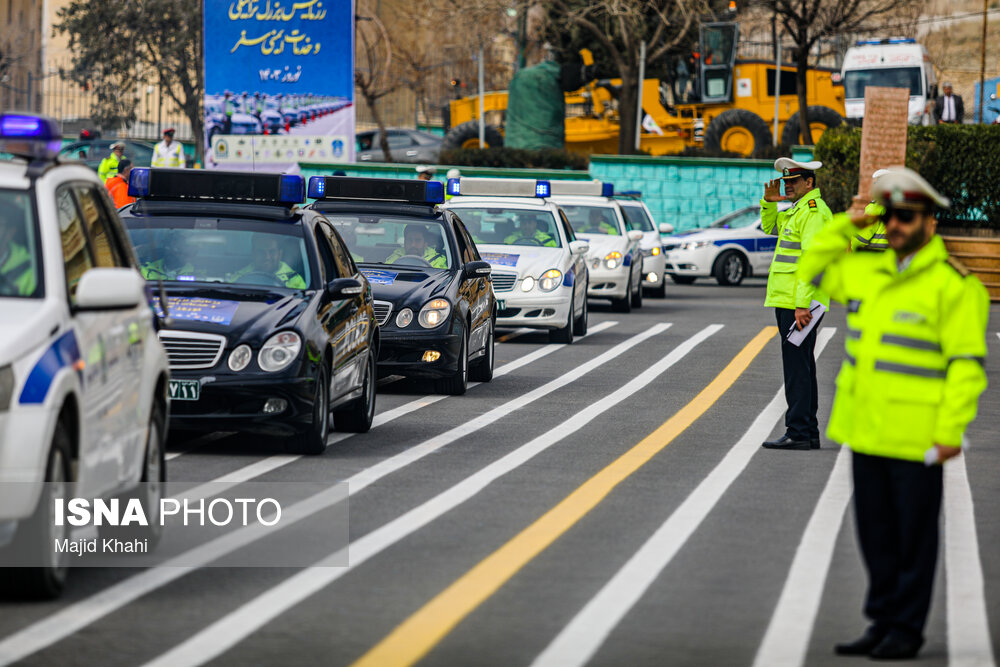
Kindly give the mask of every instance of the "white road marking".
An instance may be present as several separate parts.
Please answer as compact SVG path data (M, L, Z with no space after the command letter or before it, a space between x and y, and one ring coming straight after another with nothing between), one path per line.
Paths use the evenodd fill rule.
M785 410L784 390L780 389L741 438L710 473L626 563L578 613L533 662L533 667L548 666L565 667L583 665L590 660L608 636L671 561L760 449L760 444L772 431ZM836 328L825 328L819 333L815 353L817 358L835 333Z
M946 575L947 630L949 663L950 667L991 667L995 665L984 594L984 581L974 516L974 506L966 469L966 457L964 454L944 464L944 544Z
M779 599L764 637L756 655L754 667L770 667L774 665L795 666L804 664L836 542L852 492L849 448L842 446L831 474L802 536Z
M183 562L204 565L271 534L258 523L236 530L197 547L157 567L146 570L81 601L71 604L0 641L0 665L10 664L55 643L133 601L181 577L197 568L191 565L182 566L173 564L181 557ZM664 331L672 325L667 323L656 325L630 338L545 384L448 431L378 463L346 479L352 494L356 493L386 476L538 400L624 354L638 344ZM283 523L286 527L342 501L342 492L332 487L282 510Z
M628 399L655 380L702 342L721 329L723 325L710 325L684 342L642 373L614 392L581 410L553 428L492 463L433 498L352 543L349 548L350 564L346 567L330 567L336 563L342 563L347 554L345 549L300 572L218 620L173 649L148 663L146 667L175 667L181 665L199 665L218 656L271 620L361 565L371 558L475 496L490 484L581 429L608 410Z

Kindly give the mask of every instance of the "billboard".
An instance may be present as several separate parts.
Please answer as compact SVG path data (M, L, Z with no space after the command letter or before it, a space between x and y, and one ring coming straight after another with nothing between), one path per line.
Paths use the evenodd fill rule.
M206 166L233 169L295 170L299 161L326 163L353 161L354 143L354 16L352 0L204 0L205 126Z

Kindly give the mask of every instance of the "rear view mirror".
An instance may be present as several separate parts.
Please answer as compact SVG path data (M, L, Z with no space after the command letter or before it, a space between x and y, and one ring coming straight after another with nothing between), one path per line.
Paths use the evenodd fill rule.
M473 279L488 276L492 273L492 267L488 262L482 261L473 261L466 264L464 272L465 279Z
M341 278L332 280L327 284L326 289L327 293L331 299L336 300L345 299L362 294L363 288L361 282L353 278Z
M571 254L575 255L588 253L590 249L590 245L588 242L580 240L576 240L569 243Z
M659 223L659 233L664 234L672 234L674 231L674 226L668 223Z
M637 230L627 231L627 236L630 240L634 241L638 241L642 240L643 236L643 232Z
M94 268L85 272L78 283L75 297L76 309L80 311L119 310L133 308L144 302L146 298L144 278L135 270L127 268Z

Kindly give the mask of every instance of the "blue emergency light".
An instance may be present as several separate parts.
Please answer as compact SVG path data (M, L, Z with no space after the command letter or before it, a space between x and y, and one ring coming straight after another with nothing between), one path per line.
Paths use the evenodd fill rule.
M613 197L614 193L614 184L609 182L602 182L601 195L605 197Z
M856 46L880 45L891 44L915 44L916 40L912 38L894 37L896 38L888 38L865 40L860 40L856 42Z
M0 116L0 152L5 152L29 159L54 159L61 148L61 133L55 119L38 116L5 113Z
M447 181L447 194L453 196L457 196L461 195L461 186L460 179L456 178L448 178Z
M536 181L535 188L535 196L545 198L551 196L551 184L547 181Z
M397 201L422 204L439 204L444 202L445 185L437 181L427 181L407 179L389 179L325 176L314 176L309 178L308 197L316 199L339 199L362 200Z
M129 196L150 199L179 200L206 200L274 204L299 204L305 202L305 182L303 176L290 174L271 174L175 169L133 168L130 173L128 190Z

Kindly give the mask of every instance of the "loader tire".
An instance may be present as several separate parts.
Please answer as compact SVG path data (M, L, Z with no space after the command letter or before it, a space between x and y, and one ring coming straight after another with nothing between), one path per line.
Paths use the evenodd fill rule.
M822 106L808 106L808 112L812 135L812 143L815 144L826 129L838 126L845 122L844 118L836 111L828 107ZM797 111L787 121L781 135L781 144L789 146L799 144L801 140L800 133L800 115Z
M446 135L442 143L442 150L449 150L475 148L481 148L479 141L479 126L477 120L462 123L452 128ZM487 124L485 128L485 138L486 146L482 146L482 148L495 147L502 147L504 143L503 137L497 127Z
M711 121L704 135L705 148L710 151L724 151L749 156L771 144L771 132L762 118L749 110L741 109L728 109Z

